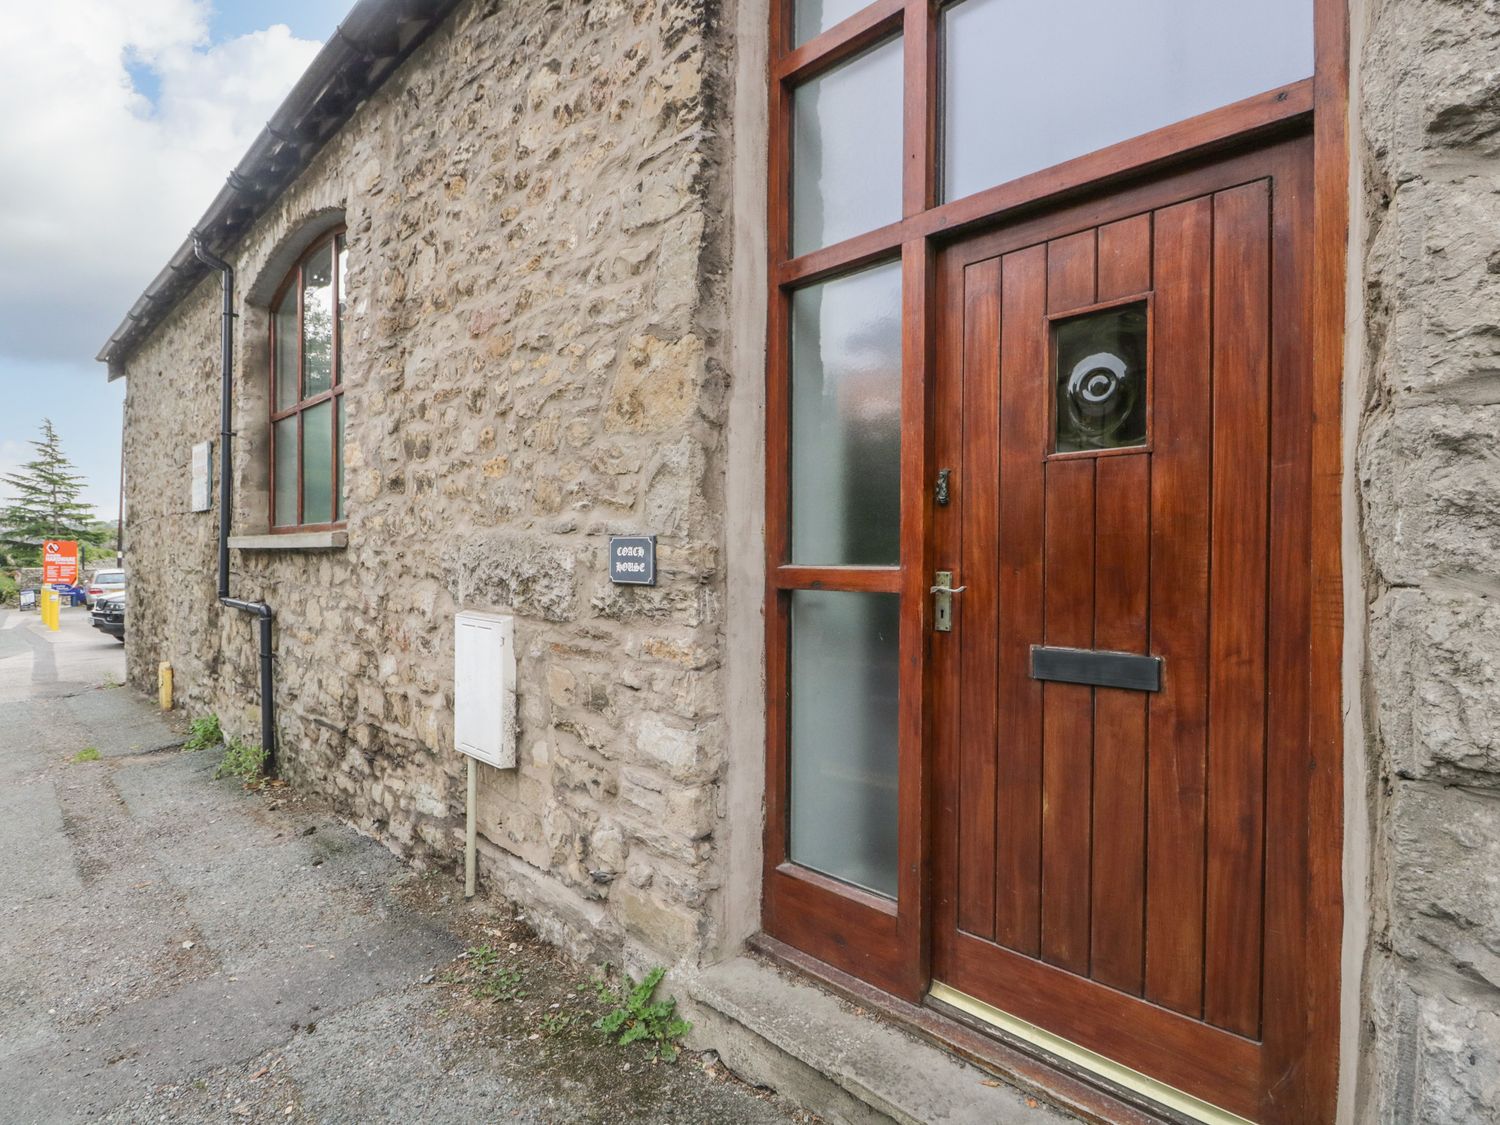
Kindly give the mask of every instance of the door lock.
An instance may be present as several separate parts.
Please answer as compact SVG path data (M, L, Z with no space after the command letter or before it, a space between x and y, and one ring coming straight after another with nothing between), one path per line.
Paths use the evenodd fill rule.
M952 587L953 575L951 571L936 571L935 576L935 584L931 587L929 592L934 595L934 632L950 632L952 628L952 596L967 589L966 585Z

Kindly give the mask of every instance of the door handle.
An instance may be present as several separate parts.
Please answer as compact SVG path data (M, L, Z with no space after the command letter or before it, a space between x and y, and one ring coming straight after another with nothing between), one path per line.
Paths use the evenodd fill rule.
M951 571L936 571L934 584L929 591L934 597L934 632L950 632L952 628L952 596L967 589L967 585L952 586L953 575Z

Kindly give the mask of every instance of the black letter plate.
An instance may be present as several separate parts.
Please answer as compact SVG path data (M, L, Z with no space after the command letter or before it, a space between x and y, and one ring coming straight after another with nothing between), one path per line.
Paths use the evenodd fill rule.
M1162 658L1121 652L1037 646L1031 646L1031 675L1034 679L1154 692L1160 691Z

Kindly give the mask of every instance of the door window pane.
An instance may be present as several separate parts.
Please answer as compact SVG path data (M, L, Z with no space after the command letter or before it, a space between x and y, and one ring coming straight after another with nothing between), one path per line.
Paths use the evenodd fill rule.
M794 41L798 45L826 30L865 7L869 0L796 0Z
M276 410L282 410L294 405L299 400L298 375L298 332L297 313L298 289L295 284L288 287L274 313L274 357Z
M901 44L899 38L887 42L799 86L793 94L793 252L796 256L899 220L902 213L903 94Z
M900 387L901 381L901 266L892 263L795 291L792 301L791 561L811 565L899 564Z
M790 817L789 858L795 863L886 896L896 897L897 877L898 595L796 590L791 596Z
M297 501L298 497L298 443L297 416L274 423L274 440L275 454L274 463L275 485L273 522L275 526L295 525L298 521Z
M329 390L332 384L333 321L332 248L330 243L307 261L303 268L303 328L305 399Z
M943 10L944 88L944 197L955 199L1308 76L1314 72L1312 0L1133 0L964 0Z
M333 402L325 402L302 412L302 429L303 523L316 524L333 522L332 448L333 436Z
M1144 302L1090 313L1054 324L1055 448L1059 453L1145 445L1147 434L1147 312Z

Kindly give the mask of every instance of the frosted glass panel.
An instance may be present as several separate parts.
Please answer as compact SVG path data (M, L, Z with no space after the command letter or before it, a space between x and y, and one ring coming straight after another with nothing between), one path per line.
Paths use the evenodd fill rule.
M901 336L901 268L897 262L795 291L792 308L792 562L835 565L899 563L899 513Z
M325 402L302 412L303 461L303 507L302 522L306 524L332 523L334 513L332 468L333 460L333 402Z
M801 591L791 593L790 822L789 859L798 864L892 898L897 894L898 595Z
M1314 69L1312 0L1131 0L964 0L943 10L944 84L944 197L955 199L1311 75Z
M294 416L274 424L275 461L274 465L275 483L273 525L278 526L295 525L298 521L298 418Z
M292 284L283 296L274 313L274 331L275 405L277 410L283 410L299 402L298 343L298 288Z
M867 4L870 0L795 0L795 43L799 45L857 12Z
M902 210L901 178L903 145L902 56L900 39L887 42L798 87L794 94L793 153L793 252L796 256L901 219Z

